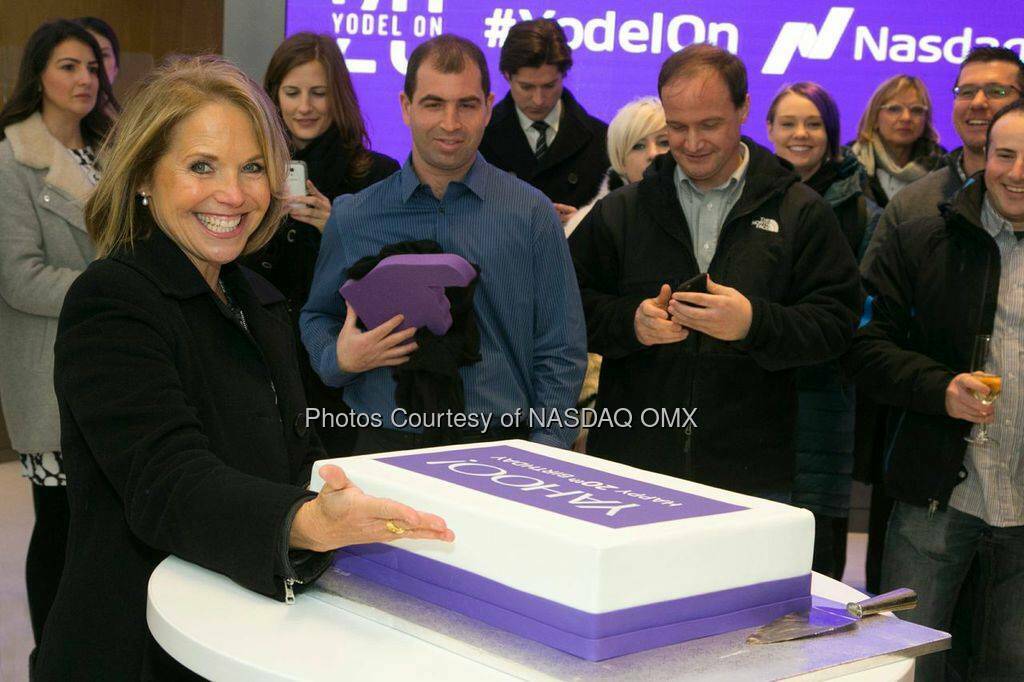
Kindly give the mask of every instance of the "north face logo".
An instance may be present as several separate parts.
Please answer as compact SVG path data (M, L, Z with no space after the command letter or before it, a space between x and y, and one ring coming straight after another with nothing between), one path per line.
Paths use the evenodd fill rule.
M763 230L768 232L777 233L779 232L779 224L773 219L763 217L762 218L758 218L752 221L752 226L757 229Z

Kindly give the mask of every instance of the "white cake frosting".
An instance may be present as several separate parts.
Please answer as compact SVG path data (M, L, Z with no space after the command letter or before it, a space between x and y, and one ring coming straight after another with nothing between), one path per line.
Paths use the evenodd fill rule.
M453 446L325 460L316 464L310 488L317 491L323 484L316 471L325 463L338 465L368 495L388 498L443 517L456 535L456 542L397 540L392 546L493 580L514 589L592 614L603 613L808 575L811 565L814 525L812 513L790 506L697 484L576 453L518 440L467 446ZM584 491L590 496L563 494L558 500L594 516L624 518L635 509L619 508L639 502L665 506L678 503L667 497L648 501L622 492L622 484L612 493L602 490L598 481L581 487L561 478L546 486L530 485L530 476L546 481L551 477L530 470L497 462L509 475L497 476L522 503L384 463L384 459L420 453L438 454L433 462L464 461L460 454L468 448L488 448L506 446L560 461L561 470L570 474L576 466L740 507L745 509L618 528L612 528L530 505L538 497ZM481 466L467 471L489 471Z

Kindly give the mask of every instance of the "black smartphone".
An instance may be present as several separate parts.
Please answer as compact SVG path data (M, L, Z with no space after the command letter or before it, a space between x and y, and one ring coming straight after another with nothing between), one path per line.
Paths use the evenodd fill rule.
M687 280L675 288L675 292L684 292L707 293L707 273L701 273Z
M701 273L687 280L675 288L675 292L707 293L707 273ZM682 301L678 302L694 307L704 307L699 305Z

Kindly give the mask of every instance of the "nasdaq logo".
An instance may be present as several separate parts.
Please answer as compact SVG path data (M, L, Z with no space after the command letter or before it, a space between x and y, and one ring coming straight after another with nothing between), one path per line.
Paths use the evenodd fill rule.
M865 61L930 64L944 60L951 64L960 64L972 48L978 46L1005 47L1021 54L1024 50L1024 36L1014 36L1004 40L989 35L978 35L973 27L963 27L953 35L930 34L920 35L898 32L889 26L871 26L859 25L854 28L852 57L854 61ZM766 75L784 75L796 55L811 60L829 60L833 57L850 24L855 9L847 7L832 7L820 27L808 22L792 21L784 23L761 70Z
M827 60L832 58L853 15L855 9L847 7L833 7L829 12L820 29L813 24L805 22L791 21L784 24L762 68L762 74L777 75L785 74L793 57L798 53L806 59Z

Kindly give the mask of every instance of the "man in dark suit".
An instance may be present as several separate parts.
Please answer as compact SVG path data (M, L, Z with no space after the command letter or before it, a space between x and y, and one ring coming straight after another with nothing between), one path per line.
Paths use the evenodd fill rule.
M572 55L562 28L551 19L539 19L519 23L510 30L501 51L500 69L511 90L494 109L479 150L488 162L519 177L539 189L554 203L563 224L577 208L586 204L595 196L609 164L606 145L607 125L586 112L563 85L563 80L572 65Z

